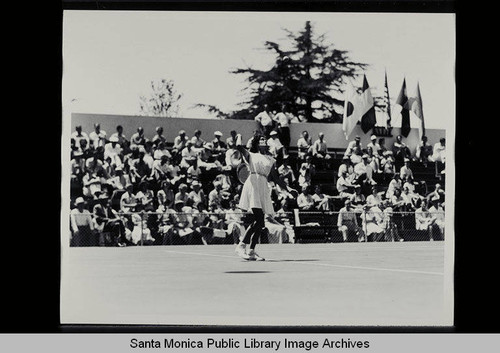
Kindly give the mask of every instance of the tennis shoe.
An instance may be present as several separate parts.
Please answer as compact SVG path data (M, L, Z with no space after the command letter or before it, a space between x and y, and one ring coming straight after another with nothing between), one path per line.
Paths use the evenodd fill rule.
M244 244L238 244L236 247L235 251L238 256L246 260L248 260L250 259L248 254L246 252L246 245Z
M248 254L250 262L251 261L265 261L265 259L259 256L254 250L250 250Z

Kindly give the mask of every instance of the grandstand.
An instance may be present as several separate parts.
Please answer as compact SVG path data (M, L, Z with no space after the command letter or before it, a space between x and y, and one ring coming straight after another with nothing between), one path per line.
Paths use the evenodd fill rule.
M186 119L87 114L72 114L72 125L71 165L71 207L77 212L75 201L83 199L85 209L89 214L88 228L83 228L84 238L76 242L72 236L72 246L93 246L193 244L231 244L239 236L224 218L225 214L238 211L230 208L231 200L238 200L241 185L236 176L236 165L228 165L226 152L231 146L223 146L234 130L245 145L258 126L254 120L230 120ZM277 152L277 168L281 163L283 154L287 156L295 181L291 186L299 193L304 183L312 187L319 185L323 194L330 199L327 207L302 210L295 197L286 196L274 187L273 196L278 214L276 218L283 229L269 226L270 231L262 242L344 242L337 223L339 211L343 208L346 198L337 191L338 171L346 154L350 141L344 139L340 124L298 123L290 126L291 144ZM415 130L405 140L408 150L404 157L395 156L393 172L374 173L377 191L388 204L378 209L367 209L365 200L352 210L366 229L366 212L381 213L390 206L395 214L391 219L399 233L396 237L407 241L444 239L444 220L439 227L435 221L444 214L444 162L430 158L423 161L415 157L419 139ZM326 165L313 157L314 171L306 182L300 180L301 159L296 142L305 129L314 140L320 132L325 134L330 158ZM406 200L403 207L388 194L393 174L399 174L405 158L409 158L413 175L411 203ZM107 199L117 218L122 220L123 226L108 226L106 218L102 214ZM123 140L118 141L119 151L114 154L106 153L118 125L123 128ZM186 131L186 141L193 141L193 150L184 156L185 145L179 148L174 145L180 130ZM183 197L177 209L178 192L185 186L188 195L194 191L191 183L195 180L199 182L202 191L195 197ZM175 198L168 204L159 201L159 192L166 179L170 185L168 193ZM430 147L446 135L443 130L426 130ZM395 139L389 132L376 137L385 139L385 147L391 151ZM420 210L424 200L430 207L437 184L439 194L434 209ZM367 147L371 134L363 134L357 126L352 136L359 134L362 146ZM362 180L355 181L362 190L363 197L369 196L371 185ZM158 126L163 128L164 149L159 146L155 131ZM417 210L426 217L425 226L419 227L415 220ZM161 165L157 152L162 148L169 156L168 161ZM133 200L134 207L123 207L124 195ZM216 131L223 136L217 146L213 146L214 135ZM374 239L394 241L394 236L378 236ZM214 180L223 186L220 191L215 192ZM198 129L202 135L195 140L192 133ZM372 154L368 159L380 161L382 157ZM349 176L354 180L360 176L350 171ZM198 160L196 168L190 168L193 160ZM241 215L240 224L245 225L245 215ZM72 233L79 227L72 222ZM100 128L100 132L94 131L96 123ZM358 241L350 235L347 241ZM132 241L134 231L139 235ZM362 155L368 151L363 147ZM155 172L155 168L165 172Z

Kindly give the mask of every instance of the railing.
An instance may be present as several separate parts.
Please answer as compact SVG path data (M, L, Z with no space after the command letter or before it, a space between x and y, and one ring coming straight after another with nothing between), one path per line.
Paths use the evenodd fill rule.
M444 212L386 212L371 209L348 212L309 212L297 210L289 212L278 213L271 217L266 217L266 227L260 239L260 243L307 243L330 242L435 241L445 240ZM251 220L246 213L234 211L222 212L182 212L168 211L164 213L151 212L135 213L119 213L119 217L111 221L92 214L92 226L78 228L76 232L71 228L70 246L75 247L96 246L107 247L165 245L200 245L235 244L244 233Z

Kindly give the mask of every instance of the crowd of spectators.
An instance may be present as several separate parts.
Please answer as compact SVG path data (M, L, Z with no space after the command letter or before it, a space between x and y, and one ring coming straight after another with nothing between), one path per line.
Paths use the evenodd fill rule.
M232 131L226 140L220 131L212 132L213 136L207 136L199 128L190 134L184 130L179 131L173 141L167 141L163 134L163 127L157 127L151 140L145 137L144 129L140 127L128 138L122 126L116 126L116 132L109 134L94 123L94 130L86 134L79 125L71 135L71 216L72 244L76 246L89 245L120 246L158 244L206 244L236 241L244 230L245 215L237 206L242 185L237 179L236 170L243 158L235 146L251 144L251 139L245 142L237 131ZM286 243L289 239L292 210L323 212L338 211L341 203L338 226L347 240L347 232L355 232L361 238L379 239L379 228L387 229L387 218L381 215L396 212L414 212L417 230L429 230L431 240L444 231L443 217L434 215L444 210L444 191L439 184L431 191L424 182L415 180L411 163L445 162L445 139L431 148L424 137L413 156L399 135L391 148L386 148L384 138L371 137L371 142L364 148L359 136L349 143L335 177L330 182L335 185L335 192L326 195L322 190L322 184L314 184L314 176L320 170L331 170L331 156L324 133L319 133L314 141L305 130L296 143L297 148L292 163L289 131L290 117L287 113L271 114L264 112L256 116L257 127L253 134L264 133L268 139L269 151L276 158L278 174L291 189L284 190L275 185L271 187L276 214L266 219L267 237ZM364 211L363 225L369 232L361 232L357 219L345 215ZM397 234L391 237L398 240Z

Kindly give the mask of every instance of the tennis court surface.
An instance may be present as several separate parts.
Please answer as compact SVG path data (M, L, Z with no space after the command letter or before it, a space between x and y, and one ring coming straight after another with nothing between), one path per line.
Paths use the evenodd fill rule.
M267 259L263 262L248 262L236 257L233 246L225 245L199 246L163 246L112 248L70 248L65 251L62 263L61 294L61 323L69 324L256 325L301 326L305 325L328 326L445 326L444 242L414 242L405 243L261 244L257 249L259 254Z

